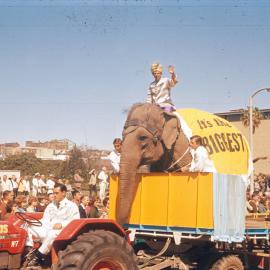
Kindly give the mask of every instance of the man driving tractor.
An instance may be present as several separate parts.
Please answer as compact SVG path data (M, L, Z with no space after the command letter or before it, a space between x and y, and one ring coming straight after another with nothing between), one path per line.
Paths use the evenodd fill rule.
M28 232L28 237L26 242L26 246L33 247L33 240L32 235L36 238L41 240L41 246L34 252L33 256L29 262L27 266L35 266L40 264L45 257L50 251L54 240L60 233L65 226L69 224L72 220L80 218L79 210L76 204L70 201L66 198L66 194L67 190L66 186L62 184L57 184L54 188L54 202L50 203L45 210L43 217L41 220L41 226L39 227L31 225L27 228Z

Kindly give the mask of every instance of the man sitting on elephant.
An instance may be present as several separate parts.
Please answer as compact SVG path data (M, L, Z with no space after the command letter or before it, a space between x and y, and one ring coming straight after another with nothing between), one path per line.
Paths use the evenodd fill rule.
M174 68L173 66L169 66L168 70L171 75L171 79L163 77L162 76L162 69L163 71L162 65L158 63L154 63L151 67L151 71L155 79L150 85L148 90L147 99L147 103L151 103L159 105L162 109L168 112L171 112L176 110L176 109L172 102L170 92L172 87L174 87L177 83L178 82L176 76L174 72Z

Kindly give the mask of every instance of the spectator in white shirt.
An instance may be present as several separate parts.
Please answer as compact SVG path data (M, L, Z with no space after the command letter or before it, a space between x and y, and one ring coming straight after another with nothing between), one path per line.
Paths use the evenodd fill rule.
M120 158L121 152L122 140L119 138L115 138L113 142L114 148L114 150L106 157L101 157L101 159L105 160L109 160L111 163L114 173L119 173L120 169Z
M45 175L41 175L40 179L38 179L38 193L41 194L46 194L46 190L47 188Z
M17 197L18 193L18 181L16 176L14 175L12 175L11 180L10 180L12 184L13 190L14 198Z
M7 175L3 175L3 179L1 181L2 192L7 191L13 191L13 188L12 183L10 179L8 179Z
M38 194L39 184L40 174L38 173L37 172L32 180L32 196L37 196Z
M24 177L22 181L24 188L24 195L26 195L26 196L30 194L30 182L28 176Z
M49 178L46 183L47 187L47 193L49 194L53 193L54 186L55 186L54 176L55 175L51 174L50 173Z
M183 171L200 172L216 172L216 170L213 161L209 159L208 153L202 142L202 137L198 136L199 135L195 135L190 138L191 155L192 153L193 159L191 163L189 168L188 166L182 168L182 172Z
M99 195L99 196L102 202L105 199L106 195L106 190L108 183L108 178L107 169L106 167L102 167L102 169L98 175L98 177L97 177L100 182L99 183L100 190Z

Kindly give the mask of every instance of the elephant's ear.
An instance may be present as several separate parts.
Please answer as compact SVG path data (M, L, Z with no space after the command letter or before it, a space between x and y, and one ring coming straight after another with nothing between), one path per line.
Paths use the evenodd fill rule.
M180 130L180 128L179 121L175 115L168 113L164 112L165 122L163 131L162 135L162 139L164 143L166 148L170 151L177 138L179 134Z

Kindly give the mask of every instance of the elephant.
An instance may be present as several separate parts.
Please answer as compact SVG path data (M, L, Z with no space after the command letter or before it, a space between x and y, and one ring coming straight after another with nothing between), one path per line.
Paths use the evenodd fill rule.
M150 165L152 171L156 172L161 171L180 170L181 167L190 164L192 160L192 156L189 149L189 140L182 131L180 122L175 114L166 112L156 105L150 103L134 104L129 113L123 131L123 140L121 153L119 185L117 209L116 217L119 224L123 224L127 223L133 200L135 196L138 185L138 179L136 175L139 167L143 165Z

